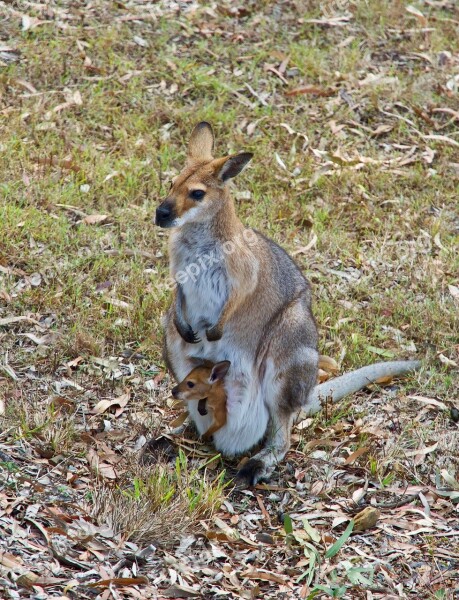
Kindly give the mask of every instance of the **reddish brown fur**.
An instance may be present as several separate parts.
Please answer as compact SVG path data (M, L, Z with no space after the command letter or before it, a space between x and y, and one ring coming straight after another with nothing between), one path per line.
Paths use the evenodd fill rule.
M173 388L172 395L176 398L185 402L194 401L206 400L207 408L213 410L213 421L211 425L202 437L205 439L209 439L213 433L225 425L227 417L226 402L227 398L223 380L230 363L226 362L213 364L206 360L206 363L193 369L180 384ZM225 370L219 378L212 380L212 375L215 368L222 364ZM189 387L190 382L194 387ZM225 363L228 363L226 368Z
M217 177L218 172L229 157L225 157L222 159L216 159L209 162L193 161L188 163L186 167L174 181L168 196L173 199L173 205L175 209L177 217L182 217L187 211L196 206L196 202L190 198L190 193L195 190L203 190L206 194L204 202L209 204L213 201L219 201L221 197L221 193L223 184Z

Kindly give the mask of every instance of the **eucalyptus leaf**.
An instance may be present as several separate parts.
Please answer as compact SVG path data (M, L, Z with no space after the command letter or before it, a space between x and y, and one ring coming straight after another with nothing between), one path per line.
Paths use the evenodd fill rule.
M316 543L320 542L321 537L319 532L314 528L311 526L307 519L304 519L303 522L304 528L310 537L312 541Z

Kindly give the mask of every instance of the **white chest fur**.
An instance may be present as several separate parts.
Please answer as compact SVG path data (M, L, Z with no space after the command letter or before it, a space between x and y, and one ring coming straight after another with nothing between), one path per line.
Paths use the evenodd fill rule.
M180 233L176 238L172 238L171 257L171 275L181 285L185 299L186 317L188 322L196 332L201 332L215 324L228 297L228 290L227 277L223 253L219 244L208 235L202 227L200 233L191 231Z

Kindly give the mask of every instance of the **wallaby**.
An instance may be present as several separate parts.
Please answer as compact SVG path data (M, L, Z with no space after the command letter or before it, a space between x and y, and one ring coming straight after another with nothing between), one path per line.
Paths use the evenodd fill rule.
M198 410L201 415L207 414L206 410L211 408L212 414L212 422L209 427L202 436L206 441L226 423L226 394L223 383L230 366L230 361L224 361L217 363L211 363L207 360L203 365L196 367L186 376L184 380L172 389L172 396L185 402L196 401L201 404Z
M170 237L170 270L172 278L178 283L174 301L164 319L164 359L177 381L181 381L196 365L196 357L214 362L231 361L231 370L224 382L227 399L227 422L212 436L216 449L229 456L244 453L265 438L263 448L243 466L238 475L250 485L267 478L289 449L291 427L300 410L311 414L320 410L321 386L316 386L318 367L318 332L311 310L311 293L309 283L294 262L283 249L260 233L245 227L237 217L227 182L240 173L253 156L249 152L214 159L213 155L214 137L210 124L202 121L192 131L185 168L173 182L167 197L156 210L156 225L172 229ZM371 378L354 380L351 373L321 385L336 398L340 397L339 382L352 380L345 390L349 393L388 373L383 364L371 367ZM190 416L201 434L207 431L210 419L200 415L196 401L188 404ZM401 363L390 373L395 374L417 368L419 363Z

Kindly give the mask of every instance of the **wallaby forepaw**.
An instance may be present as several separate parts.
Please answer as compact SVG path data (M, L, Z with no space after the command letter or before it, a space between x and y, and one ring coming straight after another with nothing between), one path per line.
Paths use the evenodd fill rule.
M182 338L188 343L194 344L201 341L190 325L182 322L176 319L175 318L174 324L178 332Z
M252 458L245 463L238 472L236 476L238 483L238 487L242 488L254 486L260 481L269 479L270 473L266 468L266 467L262 459Z
M209 342L217 341L221 339L223 334L223 332L221 328L217 326L215 326L205 331L207 332L206 333L206 337Z
M191 326L187 326L189 327L184 331L182 336L184 340L188 343L193 344L199 343L201 340L194 331Z

